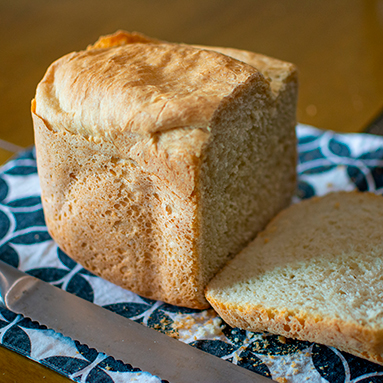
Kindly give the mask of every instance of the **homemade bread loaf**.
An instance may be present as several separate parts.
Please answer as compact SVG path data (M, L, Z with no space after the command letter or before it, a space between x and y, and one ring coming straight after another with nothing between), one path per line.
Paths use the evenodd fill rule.
M146 297L193 308L209 307L203 293L207 283L223 265L256 235L277 212L289 204L295 188L296 142L295 136L297 87L297 77L294 65L251 53L235 51L247 63L211 50L163 42L135 33L118 32L113 35L104 37L84 51L71 53L53 63L38 86L32 107L42 199L47 226L52 236L66 253L93 273ZM235 55L232 51L223 49L226 53Z
M206 290L207 299L226 322L233 326L253 331L266 331L283 336L322 343L383 365L383 197L370 193L348 192L338 192L319 198L313 198L289 207L270 222L267 228L211 281Z

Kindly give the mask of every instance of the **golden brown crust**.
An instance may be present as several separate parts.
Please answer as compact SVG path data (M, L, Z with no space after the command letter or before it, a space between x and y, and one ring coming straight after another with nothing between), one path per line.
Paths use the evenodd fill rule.
M231 326L255 332L266 331L270 333L300 340L314 342L327 345L371 361L383 365L383 348L382 343L383 331L376 331L376 329L335 319L330 320L319 316L312 316L302 313L291 312L287 309L283 310L269 310L264 307L247 305L245 308L240 306L225 304L216 298L207 291L206 296L208 300L217 313Z
M255 78L257 82L265 81L253 67L218 53L175 44L149 44L136 43L118 46L114 46L110 49L93 49L67 55L55 62L49 69L37 88L36 97L36 113L56 127L70 126L73 132L97 138L102 137L113 141L118 136L131 133L150 134L182 127L206 127L223 99L234 92L235 88Z
M39 175L42 188L42 200L46 222L49 232L63 250L78 262L94 273L114 283L151 299L161 300L184 306L203 309L209 306L204 297L199 271L192 238L196 237L195 211L196 197L192 196L186 199L171 192L168 187L158 175L145 172L133 161L120 159L115 148L111 143L90 141L81 136L62 131L56 132L48 128L42 119L35 114L32 106ZM185 237L180 247L175 239L172 247L172 239L180 236Z
M194 47L210 50L221 53L246 63L256 68L266 79L270 80L270 85L273 92L277 95L286 85L289 81L297 81L297 69L294 64L283 61L257 53L231 48L230 48L199 46L198 45Z
M283 61L257 53L238 49L222 47L215 47L199 45L193 45L193 47L200 49L218 52L250 65L260 71L265 78L269 78L271 81L270 85L272 90L277 93L285 86L288 81L297 81L297 69L294 64ZM98 41L94 44L89 46L88 49L108 48L115 46L120 46L137 42L154 44L169 43L162 40L155 39L136 32L128 32L120 30L112 34L100 37Z
M38 87L32 111L44 210L49 231L58 243L71 257L96 274L146 297L193 308L206 308L208 304L204 296L204 287L217 267L215 263L209 265L210 271L206 273L206 262L210 252L200 239L204 224L201 218L201 170L209 149L225 125L225 139L230 140L231 127L225 119L239 125L236 119L241 118L256 143L258 124L265 130L274 128L273 138L279 138L288 148L287 185L281 185L273 205L276 210L288 203L294 188L295 164L294 126L295 120L296 83L284 93L276 94L262 74L250 65L210 50L162 42L136 33L121 32L104 37L85 51L69 54L52 64ZM235 246L240 247L255 234L253 229L248 229ZM232 254L225 248L219 261L220 266ZM220 148L231 146L222 140ZM252 108L257 109L251 118ZM212 190L219 195L221 190ZM238 129L241 135L242 124Z
M135 32L128 33L122 30L119 30L114 33L106 36L101 36L95 43L88 46L86 50L97 49L102 49L130 44L137 43L158 43L165 42L160 40L152 38L153 37L148 37L141 33Z
M194 190L194 167L198 162L203 148L209 140L209 123L226 97L235 95L236 88L248 87L250 83L263 83L262 91L267 93L269 85L254 68L216 53L168 43L160 44L159 40L151 39L136 33L117 32L116 34L104 37L86 51L70 54L52 64L36 90L36 113L54 130L65 129L96 141L103 140L114 144L123 158L132 158L141 165L149 166L149 171L156 172L160 169L159 175L164 177L178 195L189 196ZM180 72L180 59L183 63ZM129 59L129 66L124 65Z

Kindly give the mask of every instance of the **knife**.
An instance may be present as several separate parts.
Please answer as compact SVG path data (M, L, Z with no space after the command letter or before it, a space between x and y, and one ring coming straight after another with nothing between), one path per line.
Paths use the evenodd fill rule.
M262 376L186 344L83 299L29 275L0 260L0 306L22 315L45 326L116 359L148 372L172 383L195 383L202 382L215 383L234 382L249 383L267 383L271 381Z

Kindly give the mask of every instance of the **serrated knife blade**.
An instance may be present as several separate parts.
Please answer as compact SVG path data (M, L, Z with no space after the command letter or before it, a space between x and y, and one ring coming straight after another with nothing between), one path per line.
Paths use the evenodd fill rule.
M201 382L208 383L241 382L266 383L270 380L253 372L188 345L85 300L29 275L5 263L0 260L0 306L29 318L58 332L107 355L148 372L172 383L196 383Z

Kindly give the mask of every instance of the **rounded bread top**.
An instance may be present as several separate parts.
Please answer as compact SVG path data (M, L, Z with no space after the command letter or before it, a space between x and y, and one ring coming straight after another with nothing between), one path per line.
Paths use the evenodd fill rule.
M269 83L254 67L219 53L178 44L162 43L133 42L125 45L94 49L68 54L52 64L36 89L36 114L44 119L47 124L57 131L63 129L90 137L113 137L123 132L150 134L180 127L206 127L223 99L232 94L237 87L253 81L260 82L267 88Z

